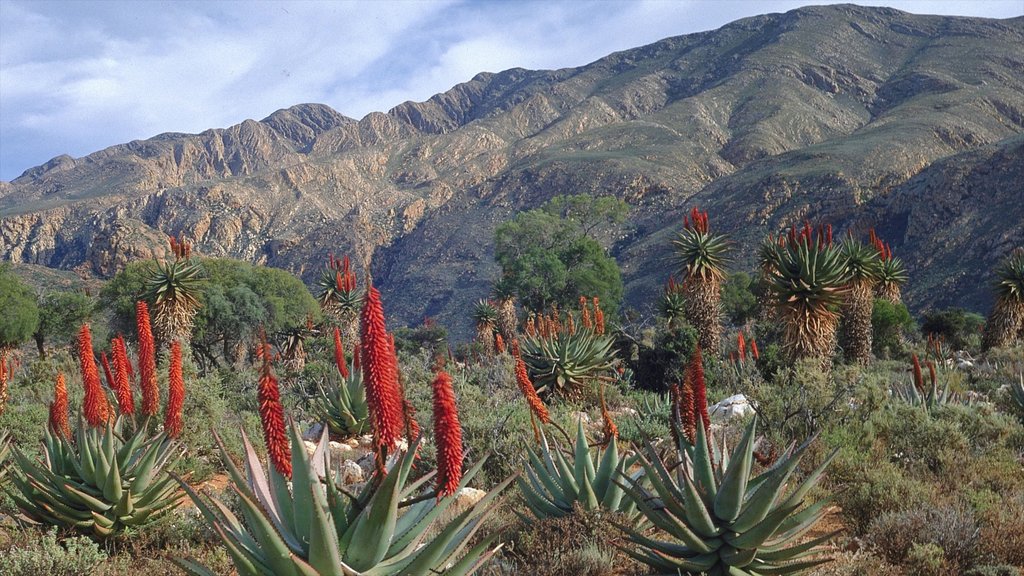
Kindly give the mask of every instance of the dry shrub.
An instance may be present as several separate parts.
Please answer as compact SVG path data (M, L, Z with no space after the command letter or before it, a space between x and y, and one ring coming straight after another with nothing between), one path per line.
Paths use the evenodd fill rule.
M1019 493L1014 496L1003 500L1002 505L991 507L981 518L981 529L979 545L983 554L989 556L992 563L1002 563L1020 566L1024 566L1024 494Z
M573 514L560 518L532 520L528 526L524 522L513 536L506 557L516 562L518 573L552 576L623 576L643 573L638 564L615 548L615 543L624 543L624 535L612 523L628 524L624 515L605 511L587 511L577 507Z
M966 507L946 505L927 510L919 508L883 514L870 525L868 540L883 558L894 564L905 564L914 571L925 574L932 570L946 567L960 573L973 565L979 556L979 541L980 531L973 513ZM936 548L940 562L934 562Z

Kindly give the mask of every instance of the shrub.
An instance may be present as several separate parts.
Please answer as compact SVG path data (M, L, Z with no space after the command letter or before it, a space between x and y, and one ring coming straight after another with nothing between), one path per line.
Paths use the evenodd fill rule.
M941 547L931 543L924 544L914 544L908 554L907 563L909 571L907 572L912 576L941 576L950 573L943 560L943 551Z
M611 576L615 574L628 574L637 571L637 564L620 552L614 552L612 544L622 537L612 522L625 523L629 520L620 514L604 510L588 511L578 508L568 516L533 521L528 525L519 525L506 554L521 568L516 574L529 573L556 576Z
M981 349L981 332L985 321L983 316L960 308L949 308L940 310L930 311L925 313L922 320L921 329L924 334L934 334L942 337L946 344L956 350L966 350L973 353Z
M901 303L895 304L883 299L875 299L873 306L871 322L872 326L872 345L873 353L878 357L883 358L904 357L907 352L905 342L906 337L916 329L916 324L905 305Z
M52 528L36 537L27 537L20 540L15 547L0 554L0 573L9 576L91 576L95 570L107 557L97 544L84 536L66 538L62 542L58 541L56 528Z
M883 514L870 524L868 539L883 556L892 563L906 563L913 571L915 564L921 563L929 569L934 565L932 548L925 554L925 547L933 547L938 550L939 565L955 568L958 573L971 566L979 556L979 528L973 513L965 507L944 505L932 508L917 508Z
M837 459L830 474L833 486L838 488L835 492L835 501L842 509L849 526L858 534L864 534L873 520L888 512L895 512L931 506L936 497L933 487L922 480L905 476L897 466L887 461L877 461L870 453L853 463L842 457Z

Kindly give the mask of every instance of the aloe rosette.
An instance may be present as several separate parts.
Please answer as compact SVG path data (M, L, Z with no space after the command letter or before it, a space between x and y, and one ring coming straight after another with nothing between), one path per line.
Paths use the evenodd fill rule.
M120 420L100 428L88 427L79 422L74 443L47 430L44 439L44 461L35 463L15 448L13 452L14 465L9 494L24 515L33 522L76 529L106 538L127 528L144 525L177 506L184 495L172 477L162 474L181 454L180 445L163 434L147 438L145 425L125 441L120 434Z
M525 471L525 478L521 476L517 480L520 491L528 507L536 518L562 517L571 514L577 505L586 510L602 509L630 514L635 512L636 506L625 494L624 489L613 481L628 472L636 460L635 456L625 458L619 453L615 436L611 435L608 447L591 454L581 421L577 428L576 442L571 464L562 450L553 449L543 435L540 453L528 448L529 459Z
M351 370L348 377L337 381L331 380L319 388L317 396L313 399L315 411L321 421L325 422L332 434L347 438L363 434L370 427L368 406L361 371Z
M614 367L615 356L612 338L584 328L573 333L561 332L548 336L526 337L522 342L522 356L538 395L572 396L579 394L587 382L610 371Z
M738 576L794 574L830 560L821 556L821 545L829 541L835 533L803 541L802 537L824 516L827 499L805 506L805 499L835 455L829 456L793 490L787 493L786 486L809 443L787 450L774 465L758 475L753 475L753 450L756 422L751 421L741 441L730 455L723 449L712 456L702 427L696 427L696 445L686 447L681 464L671 469L650 444L639 459L649 491L636 480L624 479L619 481L645 518L660 533L651 535L643 527L619 526L634 544L621 550L654 569L654 574L673 575L689 573Z
M292 484L272 467L265 471L248 439L243 432L245 472L237 468L221 443L221 449L244 522L221 501L201 496L182 482L184 488L224 544L240 576L386 576L439 574L457 576L472 574L498 550L493 537L484 538L467 551L467 545L494 506L496 497L513 479L502 482L471 507L443 525L438 519L454 503L454 497L437 498L434 493L419 494L433 474L410 481L410 473L418 441L414 441L407 451L393 453L387 475L376 474L356 496L336 487L340 480L320 479L331 466L326 434L322 435L312 456L305 451L299 431L291 425ZM214 576L213 572L192 560L176 559L177 564L193 576ZM463 478L459 487L464 487L483 465L482 459Z

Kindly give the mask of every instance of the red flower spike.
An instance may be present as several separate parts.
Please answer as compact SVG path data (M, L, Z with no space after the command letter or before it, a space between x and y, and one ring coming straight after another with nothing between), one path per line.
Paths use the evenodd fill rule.
M512 347L512 351L515 361L515 373L517 384L533 414L535 414L540 421L545 424L549 423L550 417L548 410L538 395L532 383L529 378L525 363L522 359L517 341L513 341Z
M142 392L142 414L147 417L156 416L159 410L159 393L156 376L155 347L149 316L148 308L145 302L139 301L136 305L137 333L139 345L138 358L140 381L140 385Z
M367 291L361 317L361 331L362 339L361 348L363 379L366 387L367 399L374 425L374 434L377 447L384 450L391 450L401 437L404 423L403 402L400 392L397 371L397 364L390 338L385 327L384 314L379 292L376 288L371 286Z
M341 377L347 379L349 376L349 371L345 360L345 356L341 340L340 329L336 326L334 329L334 353L336 365Z
M462 462L463 456L462 433L450 376L443 370L438 372L432 384L435 444L437 448L437 469L436 490L438 498L453 494L458 488L462 475Z
M269 359L265 355L262 365L258 385L258 405L267 453L270 460L275 469L283 476L287 478L291 478L291 452L289 440L286 434L283 406L281 402L278 382L272 371Z
M101 427L106 424L109 413L109 408L106 397L103 391L93 352L91 332L87 323L82 325L79 333L78 342L79 358L85 393L83 403L83 412L88 425L95 427Z
M496 349L498 354L504 354L506 351L506 345L503 338L500 333L496 335L495 340Z
M915 352L912 356L912 369L914 386L920 391L924 393L924 385L921 365Z
M123 338L119 335L112 340L113 365L114 373L114 386L113 386L118 403L119 409L122 414L131 415L134 413L134 401L132 393L130 375L130 366L125 345Z
M56 377L54 393L54 398L49 407L48 427L55 434L66 439L70 439L71 435L68 414L68 398L64 374L59 372Z
M751 339L750 344L751 354L755 361L759 359L759 351L757 345L756 340Z
M169 438L176 438L180 436L182 429L182 416L185 391L182 370L182 355L180 342L174 341L171 345L170 352L168 398L165 415L164 428Z
M410 441L419 437L421 433L421 429L415 417L416 413L415 407L407 400L403 398L403 411L405 418L406 429L405 430L407 437Z
M745 336L741 330L738 335L737 341L738 349L738 353L740 361L745 361L746 357L746 345Z
M108 388L115 389L115 382L113 376L111 372L109 361L105 352L101 352L100 356L101 364L102 368L103 368Z
M927 364L929 372L931 384L933 388L936 388L937 383L937 379L936 366L934 361L929 361Z
M691 368L687 367L685 371L682 385L677 387L677 391L676 400L677 404L676 409L678 421L678 426L684 438L690 445L694 445L696 436L696 419L694 387Z

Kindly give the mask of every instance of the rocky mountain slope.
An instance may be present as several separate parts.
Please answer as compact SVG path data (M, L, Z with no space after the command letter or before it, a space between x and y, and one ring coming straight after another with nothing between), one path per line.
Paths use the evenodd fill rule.
M696 204L711 210L713 224L737 237L737 268L751 267L760 237L807 218L832 222L840 232L876 227L908 263L912 280L904 296L913 307L961 305L982 309L988 305L987 270L1024 239L1024 18L997 20L913 15L890 9L843 5L808 8L740 20L715 31L670 38L641 48L615 53L583 67L548 71L513 70L482 74L422 103L410 102L356 121L320 104L297 105L263 119L196 135L168 134L113 147L79 159L61 156L0 187L0 258L109 276L128 260L161 253L165 234L186 234L203 254L232 256L289 269L312 280L328 251L352 253L371 270L394 320L412 324L433 315L459 331L466 330L468 303L484 295L497 272L491 256L493 226L560 193L616 194L632 206L631 223L612 248L627 281L627 304L648 310L671 267L667 243L686 209Z

